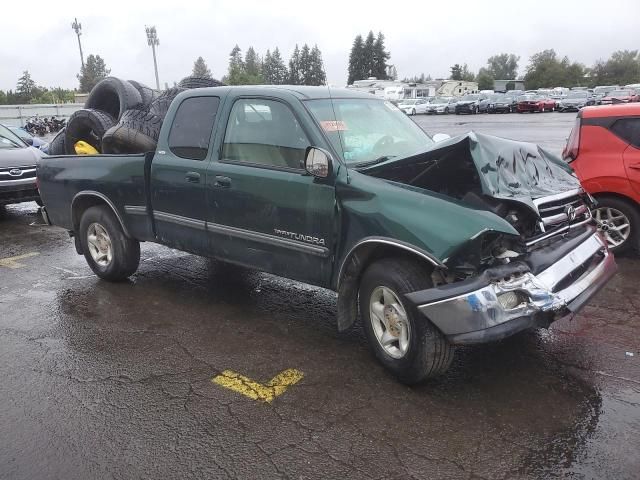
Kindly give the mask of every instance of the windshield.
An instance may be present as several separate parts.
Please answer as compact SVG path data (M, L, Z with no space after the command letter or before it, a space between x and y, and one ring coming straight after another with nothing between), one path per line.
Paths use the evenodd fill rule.
M443 97L434 97L431 101L432 104L444 104L449 102L449 98Z
M608 95L613 96L629 96L633 95L633 92L629 90L616 90L614 91L613 91Z
M479 99L480 97L480 95L472 94L468 94L470 95L466 95L461 98L462 101L474 101Z
M415 105L417 102L417 100L402 100L400 103L400 104L405 105Z
M567 98L585 98L587 97L587 93L585 92L570 92L567 96Z
M2 125L0 125L0 148L4 149L11 148L23 148L27 146L18 136Z
M327 135L333 146L347 164L355 165L399 157L406 157L426 150L434 143L431 138L399 109L390 102L373 99L353 98L351 99L329 99L309 100L305 102L310 111Z

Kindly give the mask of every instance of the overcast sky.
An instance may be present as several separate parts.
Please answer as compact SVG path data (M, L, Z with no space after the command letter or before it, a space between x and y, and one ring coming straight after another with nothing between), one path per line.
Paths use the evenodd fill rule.
M216 79L226 73L229 52L237 42L244 51L251 45L261 54L278 46L287 61L296 43L317 44L322 51L329 82L341 86L346 82L349 51L355 34L382 31L400 78L422 73L446 78L453 63L467 63L474 72L484 65L489 55L504 52L520 55L520 70L522 74L531 54L553 47L559 55L590 65L598 58L606 58L617 49L640 49L640 0L524 1L395 1L322 1L318 2L266 0L204 1L197 0L145 1L32 0L26 4L15 1L3 2L0 35L0 90L14 89L21 72L28 69L37 83L46 86L76 87L80 62L77 41L71 26L74 16L82 23L82 43L85 56L92 53L102 55L114 76L154 83L152 55L146 41L144 25L156 25L159 39L158 57L160 81L171 84L190 73L195 58L202 55Z

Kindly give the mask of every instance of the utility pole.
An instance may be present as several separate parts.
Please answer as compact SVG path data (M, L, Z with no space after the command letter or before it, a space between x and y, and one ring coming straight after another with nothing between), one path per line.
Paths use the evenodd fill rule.
M154 68L155 72L156 84L157 89L160 90L160 85L157 66L156 53L155 47L159 45L159 41L156 30L155 26L147 27L145 25L146 36L147 34L148 45L151 46L153 54Z
M71 25L77 36L80 54L81 60L82 69L84 70L84 61L81 43L80 37L82 33L82 28L81 24L77 21L76 17Z

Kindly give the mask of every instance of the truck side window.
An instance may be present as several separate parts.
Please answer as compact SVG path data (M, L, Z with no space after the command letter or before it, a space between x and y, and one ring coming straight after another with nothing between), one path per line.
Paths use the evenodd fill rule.
M628 118L626 119L621 119L616 121L610 129L618 136L635 147L640 149L640 118Z
M310 143L291 110L284 103L272 100L262 99L240 99L235 102L231 111L223 143L222 158L225 161L249 163L278 167L303 169L305 152Z
M169 149L176 155L182 158L197 160L204 160L207 155L210 139L219 103L219 97L194 97L185 99L179 106L174 117L168 139Z

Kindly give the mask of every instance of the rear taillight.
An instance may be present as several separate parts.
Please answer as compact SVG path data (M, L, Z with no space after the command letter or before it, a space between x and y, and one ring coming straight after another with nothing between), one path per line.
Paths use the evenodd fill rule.
M565 161L570 162L576 160L579 152L580 135L581 125L581 118L577 116L576 122L570 134L565 147L563 151L562 156Z

